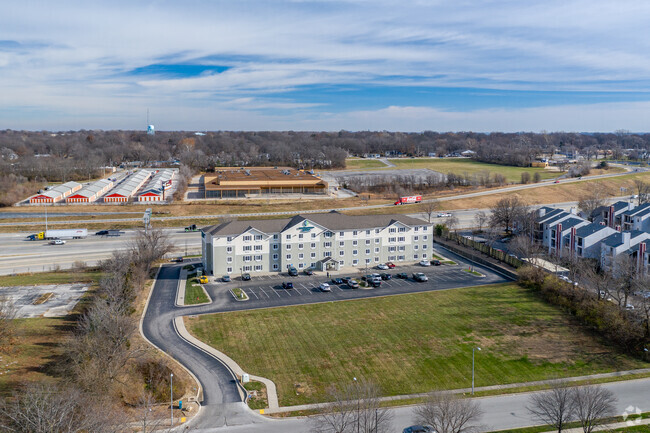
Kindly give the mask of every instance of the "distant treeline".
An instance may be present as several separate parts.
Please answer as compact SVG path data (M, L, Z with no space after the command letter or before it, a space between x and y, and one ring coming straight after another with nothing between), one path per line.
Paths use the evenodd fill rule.
M319 169L345 167L345 156L392 152L409 156L444 155L469 150L476 151L475 160L518 166L526 166L539 155L558 149L563 152L572 153L577 150L586 157L594 157L599 150L611 150L613 158L620 158L625 154L624 149L634 149L629 155L633 157L640 156L645 149L650 149L650 134L610 133L589 134L567 133L474 133L470 132L442 133L428 131L421 133L379 132L292 132L236 132L220 131L197 134L193 132L157 132L153 137L141 131L75 131L54 133L5 130L0 132L0 175L14 174L31 180L42 179L57 181L88 178L96 173L98 167L138 161L145 165L177 161L197 171L217 166L283 165Z

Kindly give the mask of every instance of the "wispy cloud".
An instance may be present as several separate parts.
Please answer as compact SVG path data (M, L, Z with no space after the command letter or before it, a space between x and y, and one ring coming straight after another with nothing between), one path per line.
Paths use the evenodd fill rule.
M375 0L371 1L243 0L237 2L204 0L131 2L126 0L86 2L63 0L53 4L38 2L6 2L0 6L0 98L5 109L0 113L0 128L142 128L142 115L149 106L159 129L263 129L267 128L352 129L428 129L519 130L534 129L607 130L602 125L635 130L646 129L643 112L625 110L626 106L642 107L650 98L650 38L646 32L650 3L625 0L614 2L601 0L545 1L419 1ZM603 109L630 116L603 116ZM521 116L530 112L543 117L535 119Z

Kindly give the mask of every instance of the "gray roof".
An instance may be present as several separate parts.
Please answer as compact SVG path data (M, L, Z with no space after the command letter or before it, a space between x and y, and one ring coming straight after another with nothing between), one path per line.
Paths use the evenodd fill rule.
M558 215L562 213L563 213L567 212L561 209L551 209L553 210L549 211L544 215L539 218L538 218L537 222L540 223L546 223L547 221L552 219Z
M565 211L563 211L560 213L555 215L550 219L544 222L544 224L548 224L549 226L553 226L557 223L561 222L574 215L570 213Z
M577 217L571 217L567 219L562 221L561 220L562 227L562 231L569 229L579 224L586 222L584 219Z
M650 203L646 203L631 210L624 212L624 215L633 216L642 216L647 214L650 213Z
M623 244L623 236L621 232L617 232L610 235L605 238L601 241L602 243L603 244L609 247L617 247Z
M629 205L629 203L624 201L618 201L611 205L612 206L614 207L615 213L616 213L624 209L627 209Z
M576 234L577 237L586 237L606 228L607 226L602 225L599 223L593 223L586 225L577 229Z
M334 211L327 213L318 213L302 215L297 215L291 218L287 218L264 220L232 221L213 226L209 226L202 229L204 233L214 236L238 235L251 228L256 229L264 233L279 233L307 220L333 231L341 230L383 228L397 222L410 226L429 225L426 221L404 215L346 215Z

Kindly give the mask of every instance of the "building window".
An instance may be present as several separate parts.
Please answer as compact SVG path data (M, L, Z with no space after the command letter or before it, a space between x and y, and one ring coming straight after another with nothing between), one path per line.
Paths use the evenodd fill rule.
M396 229L395 227L391 227L390 229L389 227L389 233L396 233Z
M278 250L279 246L278 244L273 244L273 250Z
M252 248L251 247L249 244L248 246L244 246L243 249L244 252L250 252Z
M262 235L255 235L254 237L255 241L261 241L262 239Z
M310 256L312 259L316 258L316 253L314 252L313 251L310 255Z
M300 243L299 245L298 243L298 248L301 249L303 249L304 245L305 244Z
M354 245L352 246L358 246L358 241L354 240L352 244Z
M311 239L315 239L316 237L316 233L311 233Z
M371 244L371 240L369 239L368 238L365 242L366 245L370 245Z
M380 229L375 229L375 233L378 234L380 233Z
M371 263L371 259L370 258L366 258L365 261L366 264L370 264Z
M286 257L287 260L291 260L292 258L291 254L287 254Z
M315 249L316 247L316 243L311 243L311 249Z
M425 235L421 238L423 238L423 241L427 241L428 240L428 236L426 235Z
M380 239L378 238L375 239L375 244L379 244L380 243Z
M339 260L339 265L342 266L344 266L344 262L342 259L340 262Z
M291 234L287 234L286 236L286 240L291 240Z
M301 252L298 256L298 259L301 260L304 258L304 254L302 253Z
M378 263L379 261L379 257L375 257L374 259L375 263Z
M233 259L232 257L227 257L227 263L232 263Z
M262 245L255 245L254 250L257 251L262 251Z
M415 261L416 260L418 259L418 254L414 254L413 256Z
M244 266L243 269L243 271L251 271L251 266Z
M261 261L262 259L262 255L255 255L254 258L255 261Z
M418 241L419 240L419 236L414 236L413 239L414 241Z
M397 240L396 239L395 237L391 237L390 239L389 237L389 242L392 243L393 243Z
M316 263L315 262L311 262L310 265L311 268L315 268L316 267Z
M380 248L376 247L375 249L375 253L378 254L380 252Z
M286 246L286 250L291 250L291 246L292 248L291 244L287 244Z
M324 257L330 257L332 256L332 252L331 251L327 251L324 253Z
M262 265L255 265L254 270L257 271L261 271L262 269Z
M229 247L231 246L227 247L227 253L232 253L233 249L233 247Z
M370 249L366 249L365 252L366 255L370 255L371 251Z
M345 255L345 251L340 251L339 254L340 256L344 256Z
M353 232L353 236L357 236L358 235L358 231L354 230Z
M339 236L342 237L344 237L344 233L342 230L340 233L339 231Z
M398 250L401 252L405 251L405 246L400 246L399 245Z
M232 242L232 238L230 235L228 238L227 236L227 241L228 243Z
M402 243L405 242L405 237L399 237L398 240L398 242Z
M423 226L422 229L422 231L428 231L429 226L428 228L428 226Z
M345 244L344 241L340 241L339 244L340 247L344 247Z
M423 253L422 256L423 259L426 259L427 258L427 254L425 253Z
M397 257L398 261L403 261L405 260L405 256L404 255L400 255Z
M325 242L324 245L325 248L331 248L331 242Z
M278 234L274 234L273 237L274 240L278 240L279 239L279 235Z
M406 228L404 227L400 227L399 230L400 233L405 232L406 232Z
M246 243L247 242L251 241L252 237L249 235L247 235L243 237L243 239Z
M418 232L420 227L418 226L417 225L414 229L415 232Z
M325 237L327 238L331 238L333 234L332 232L328 231L326 232L325 233Z
M396 256L392 255L394 256L388 256L388 260L390 261L394 261L396 260Z
M302 233L298 235L299 240L300 239L303 239L303 234Z
M279 255L277 254L273 254L273 260L277 260L279 259Z
M354 249L356 250L353 250L352 252L354 256L358 255L358 250Z
M249 255L245 256L244 257L244 261L246 262L250 262L251 260L251 256Z
M358 265L358 260L354 259L356 260L353 260L352 265L354 266Z
M391 246L390 248L389 246L389 252L394 252L396 251L396 247L395 246Z
M370 235L371 233L371 231L370 230L366 230L366 235Z
M414 250L418 250L419 248L419 246L418 245L414 245L413 248Z
M303 263L299 263L298 266L299 269L301 269L305 266L304 265Z
M277 270L279 269L279 265L277 264L273 264L272 268L274 269L272 270Z
M429 247L425 244L422 245L422 250L425 250Z

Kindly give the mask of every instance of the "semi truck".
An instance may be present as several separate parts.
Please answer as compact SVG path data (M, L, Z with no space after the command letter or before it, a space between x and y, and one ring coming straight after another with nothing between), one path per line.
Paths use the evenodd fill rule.
M420 203L422 200L422 196L403 196L398 199L394 204L394 205L413 204Z
M86 238L88 234L87 229L61 229L57 230L48 230L27 236L28 240L41 240L64 239L79 239Z

